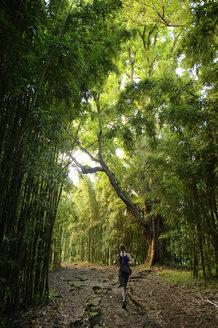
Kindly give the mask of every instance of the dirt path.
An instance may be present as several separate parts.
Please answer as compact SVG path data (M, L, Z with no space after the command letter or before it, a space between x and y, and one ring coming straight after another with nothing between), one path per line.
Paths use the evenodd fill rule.
M96 267L88 264L63 264L61 269L55 271L50 273L50 288L56 296L52 300L49 305L42 309L29 312L21 317L14 327L21 328L44 328L81 327L85 328L94 327L117 328L121 327L130 328L213 328L218 327L218 308L213 304L218 304L218 295L214 293L206 293L192 292L187 288L170 285L166 283L154 272L146 272L135 267L128 284L127 305L127 310L122 309L120 291L118 284L117 268Z

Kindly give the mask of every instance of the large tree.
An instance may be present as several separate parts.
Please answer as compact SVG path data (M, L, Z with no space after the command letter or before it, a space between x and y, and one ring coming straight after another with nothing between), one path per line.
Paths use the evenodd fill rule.
M124 50L122 54L125 65L120 64L121 76L103 87L99 87L97 91L93 91L93 105L92 119L95 118L92 131L97 139L92 138L89 132L85 137L81 137L78 146L89 155L92 160L99 165L92 167L88 167L78 164L84 173L91 173L99 171L106 173L117 194L126 205L142 228L149 246L148 257L148 264L160 259L160 246L164 251L164 243L160 244L159 236L162 231L162 216L159 204L162 203L161 194L150 197L155 184L155 171L152 175L143 172L137 186L132 180L140 168L136 166L131 177L125 185L117 169L119 165L113 155L117 148L122 147L128 155L124 171L130 169L137 155L140 159L141 154L135 147L139 144L146 144L145 140L148 139L148 144L155 153L158 144L158 140L162 139L162 129L166 126L170 127L173 134L179 134L182 144L186 138L191 142L196 139L202 141L202 133L208 133L206 139L211 141L205 146L211 155L210 167L206 168L208 159L203 159L202 164L204 168L207 187L212 199L210 221L211 231L210 235L216 255L216 212L214 187L212 182L215 171L214 124L214 115L212 108L214 84L214 37L207 31L207 38L203 40L202 35L205 31L202 22L211 21L210 32L214 32L214 25L211 20L214 14L216 4L212 1L206 4L197 5L186 2L182 10L188 10L188 14L183 25L177 10L172 9L171 16L165 16L165 9L170 7L165 6L167 2L157 5L144 1L144 5L156 15L145 16L146 10L138 11L139 19L131 19L131 13L128 14L128 22L131 27L134 25L138 30L131 42ZM201 79L197 80L194 75L187 71L181 79L174 72L181 60L177 61L176 54L185 56L189 51L190 40L195 36L200 48L211 47L209 54L202 55L197 59L202 63L198 68L198 72ZM184 201L187 207L186 217L191 217L190 225L201 236L204 225L197 218L200 212L202 216L206 213L199 208L194 209L187 197ZM202 238L200 237L196 247L193 243L194 272L197 272L196 260L198 256L194 248L200 248L202 266L204 267L204 258L202 250ZM179 31L175 39L171 30L164 34L161 29L169 27L183 29L184 37ZM196 182L192 181L192 195L191 202L196 205L196 200L200 199L196 192ZM188 177L183 186L184 194L190 187L189 180L193 175L193 170L188 170ZM122 90L124 72L131 82ZM167 44L168 53L164 47L165 52L163 58L158 58L157 53ZM209 78L210 85L207 89L205 79L206 73ZM205 56L211 60L205 67L203 61ZM136 2L134 10L138 9L142 2ZM185 160L188 168L190 164L189 155ZM178 179L183 182L183 177L178 171ZM144 63L142 55L143 51L147 58ZM192 59L195 64L196 61L193 51ZM184 149L190 153L190 145ZM187 65L188 58L181 61ZM205 89L209 99L205 100ZM172 50L176 51L172 58ZM175 17L179 23L175 24ZM153 62L152 66L146 64ZM197 31L202 33L196 35ZM167 18L164 23L163 18Z

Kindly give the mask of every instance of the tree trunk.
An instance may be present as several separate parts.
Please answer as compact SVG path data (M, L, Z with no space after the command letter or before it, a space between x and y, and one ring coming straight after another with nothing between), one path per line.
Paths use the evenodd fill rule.
M146 263L150 266L155 263L159 262L163 262L166 254L166 245L164 240L159 239L160 234L163 232L163 228L162 217L159 215L154 216L150 215L149 219L145 221L143 212L138 205L134 204L125 191L121 190L120 184L113 173L109 169L101 157L100 160L95 159L86 149L86 153L95 161L102 165L98 167L91 167L83 166L74 159L73 159L75 163L79 166L84 174L99 172L100 171L106 173L112 186L116 192L118 196L126 205L128 211L132 213L137 222L142 228L143 234L148 244L148 252L147 256ZM147 207L146 214L149 209Z
M164 239L159 239L160 235L163 231L163 227L162 218L159 214L155 216L151 215L149 219L149 224L147 229L143 229L143 234L145 238L148 245L148 251L146 261L146 266L151 267L153 264L158 263L164 263L164 261L168 256L166 248L166 240Z

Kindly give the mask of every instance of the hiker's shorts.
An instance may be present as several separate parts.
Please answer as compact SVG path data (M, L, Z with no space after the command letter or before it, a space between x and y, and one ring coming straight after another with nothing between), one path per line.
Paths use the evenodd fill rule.
M129 277L129 274L125 273L120 273L119 271L119 280L120 284L119 287L126 287Z

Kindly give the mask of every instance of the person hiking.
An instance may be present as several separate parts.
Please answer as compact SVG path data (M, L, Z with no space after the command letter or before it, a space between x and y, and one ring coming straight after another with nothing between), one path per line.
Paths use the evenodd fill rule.
M121 288L122 302L122 308L126 308L126 298L125 296L126 292L126 288L129 277L132 271L129 265L134 265L134 262L130 254L125 252L125 248L124 244L121 244L120 247L120 254L118 254L114 262L114 264L120 263L119 274L119 280L120 284L119 287Z

